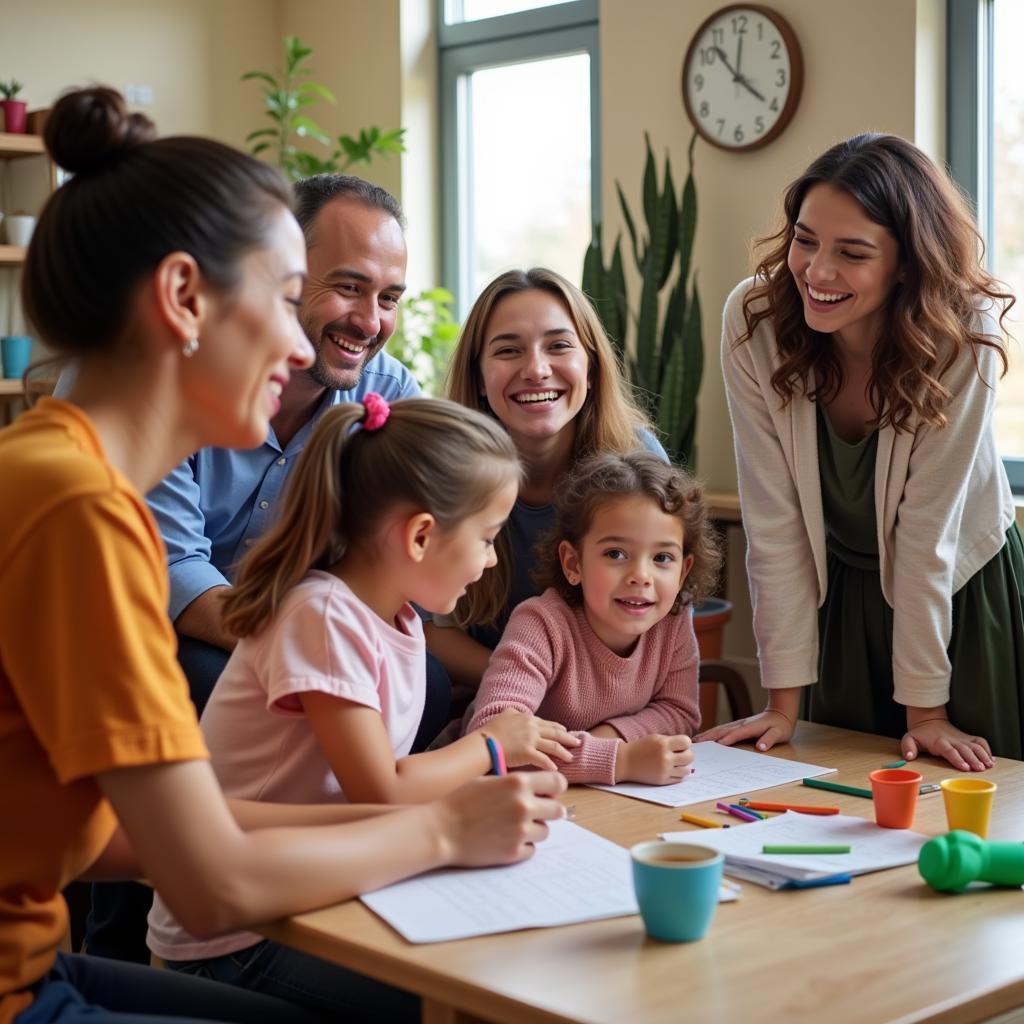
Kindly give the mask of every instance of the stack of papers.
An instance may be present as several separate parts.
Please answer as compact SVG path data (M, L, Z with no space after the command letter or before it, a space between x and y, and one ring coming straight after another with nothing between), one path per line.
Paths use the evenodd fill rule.
M880 828L871 821L846 815L814 816L787 812L776 817L725 829L709 829L697 834L692 831L664 833L663 838L710 847L724 853L726 874L777 889L793 882L805 882L837 875L856 875L915 863L921 847L930 837L912 831ZM848 854L764 854L761 848L765 845L850 845Z
M445 941L528 928L564 925L639 913L633 890L629 850L567 821L549 822L550 834L529 860L510 866L480 869L448 869L431 872L387 887L361 897L362 902L412 943ZM736 900L736 889L722 885L720 901Z
M674 807L714 800L729 796L748 793L834 772L836 769L781 758L711 742L700 742L693 745L694 756L693 773L678 783L663 786L623 783L612 786L593 786L616 794Z

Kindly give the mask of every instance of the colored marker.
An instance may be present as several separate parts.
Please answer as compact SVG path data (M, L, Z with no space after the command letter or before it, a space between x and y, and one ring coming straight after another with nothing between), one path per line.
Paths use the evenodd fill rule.
M493 773L498 776L503 776L507 774L507 769L503 750L500 742L490 736L486 736L485 739L490 757L492 769Z
M882 767L886 769L897 769L902 768L906 766L907 762L906 760L899 760L884 764Z
M919 795L938 792L940 791L940 785L935 783L923 784L919 787Z
M780 812L791 811L804 814L819 815L829 815L838 814L840 809L836 807L757 802L744 799L740 802L742 807L762 811L773 811Z
M759 817L755 817L754 812L748 812L742 809L723 802L719 802L715 804L717 808L741 820L749 822L761 820Z
M796 879L787 881L779 888L787 890L806 889L836 885L848 884L852 881L849 874L842 873L809 879Z
M680 819L685 822L705 828L727 828L731 826L719 822L684 812L680 814Z
M814 778L806 778L801 781L804 786L826 790L869 799L873 798L872 790L844 785L837 783L829 782Z
M759 812L758 810L750 809L749 806L745 806L738 804L732 804L729 806L751 815L760 820L766 820L767 815Z
M851 845L800 845L794 844L784 845L764 845L762 851L765 854L847 854L851 852Z

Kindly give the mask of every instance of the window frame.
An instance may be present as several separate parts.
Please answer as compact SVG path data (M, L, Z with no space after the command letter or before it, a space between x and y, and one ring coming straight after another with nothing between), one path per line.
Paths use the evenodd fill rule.
M986 264L991 268L993 247L990 243L994 216L993 162L992 157L994 110L994 0L947 0L947 162L952 175L974 204L979 231L985 241ZM1024 455L1002 457L1012 491L1015 496L1024 496Z
M594 224L601 220L599 0L572 0L549 7L454 24L445 23L447 0L436 0L438 32L441 183L441 262L443 279L455 296L461 320L472 301L468 267L460 266L459 254L468 250L471 225L467 200L471 183L468 151L460 151L459 143L471 114L467 77L476 70L586 52L590 61L591 205L591 219Z

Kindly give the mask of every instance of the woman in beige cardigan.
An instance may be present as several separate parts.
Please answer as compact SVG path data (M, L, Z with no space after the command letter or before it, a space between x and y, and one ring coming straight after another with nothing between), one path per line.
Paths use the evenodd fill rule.
M729 743L756 738L759 751L790 738L797 717L898 738L903 758L931 752L961 770L984 771L993 755L1024 757L1024 547L1014 522L1013 501L991 427L996 384L1006 365L1000 320L1014 300L982 269L978 234L955 186L919 149L894 136L866 134L836 145L815 162L785 193L785 227L764 242L767 251L754 276L737 287L725 304L723 365L735 442L761 673L769 698L763 713L706 731L701 738Z

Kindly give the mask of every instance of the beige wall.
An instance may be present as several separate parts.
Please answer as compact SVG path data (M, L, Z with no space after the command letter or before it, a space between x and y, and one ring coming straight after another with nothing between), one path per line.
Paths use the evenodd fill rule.
M279 0L279 22L282 31L297 35L315 49L313 64L316 80L327 86L337 97L337 105L317 107L315 118L331 137L343 134L357 135L359 129L375 123L385 130L399 127L401 113L402 71L398 0ZM366 175L392 192L400 193L401 160L392 157L378 162L368 171L365 165L353 167L352 172Z
M9 0L1 4L3 30L0 34L0 75L25 82L22 96L32 109L48 106L68 87L92 83L108 84L123 90L128 84L147 84L153 91L153 104L144 108L163 134L185 133L210 135L238 145L260 121L262 108L258 90L238 77L248 68L273 66L278 54L278 0L89 0L32 0L28 3ZM46 196L46 176L40 160L13 162L0 185L0 208L37 213ZM18 271L0 268L0 331L24 329L17 303L12 301L18 286Z

